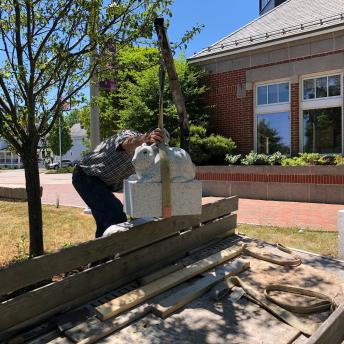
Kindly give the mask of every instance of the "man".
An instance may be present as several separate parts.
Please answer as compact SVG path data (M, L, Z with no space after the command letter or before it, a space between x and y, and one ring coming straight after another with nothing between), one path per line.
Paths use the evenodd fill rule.
M136 148L144 143L148 145L156 143L160 143L164 141L164 135L160 129L154 129L144 134L131 130L127 130L117 134L105 140L97 146L93 152L84 157L80 163L75 168L72 179L73 185L81 197L91 210L97 226L95 238L101 237L107 228L111 225L127 221L122 204L112 193L121 190L123 185L123 180L135 173L131 160Z

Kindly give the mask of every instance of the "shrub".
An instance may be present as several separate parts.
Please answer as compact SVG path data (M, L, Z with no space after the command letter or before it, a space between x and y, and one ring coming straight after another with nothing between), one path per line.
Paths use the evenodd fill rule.
M208 137L206 129L200 126L190 125L190 154L193 161L196 165L214 164L216 165L224 163L226 154L231 154L236 148L235 143L230 138L226 138L220 135L216 135L212 134Z
M252 151L241 160L243 161L241 161L243 165L268 165L269 163L269 156L268 156L264 154L258 154Z
M335 157L335 161L336 165L344 165L344 156L341 156L339 155Z
M242 156L241 154L237 155L231 155L227 154L225 158L225 161L229 163L229 165L236 165L240 164Z
M283 160L282 163L283 166L302 166L321 165L326 165L331 164L331 160L330 156L323 156L317 153L299 153L298 156L292 158L288 158Z
M64 167L56 169L52 169L52 170L45 171L45 174L60 174L69 173L73 173L74 169L75 168L71 166L69 167Z
M275 152L275 153L268 157L269 164L272 165L281 165L283 160L287 158L287 156L282 154L281 152Z

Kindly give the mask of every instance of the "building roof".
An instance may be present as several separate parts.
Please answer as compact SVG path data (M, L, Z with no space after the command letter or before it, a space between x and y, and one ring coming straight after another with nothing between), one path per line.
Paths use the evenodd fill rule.
M257 48L262 44L275 42L278 43L284 39L307 34L326 30L337 27L344 27L344 0L287 0L287 1L227 36L212 45L193 55L190 60L215 57L220 54L226 53L228 54L233 53L241 49Z

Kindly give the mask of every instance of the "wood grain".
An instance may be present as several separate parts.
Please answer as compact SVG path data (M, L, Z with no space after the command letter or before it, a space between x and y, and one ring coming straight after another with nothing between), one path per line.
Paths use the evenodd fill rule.
M341 344L344 339L344 304L341 304L330 316L318 329L309 339L305 344Z
M135 221L132 227L128 228L124 228L122 232L116 233L108 237L104 237L61 250L56 252L17 263L7 268L0 270L0 296L36 283L42 281L60 273L67 272L84 265L119 253L119 255L133 251L163 239L172 235L181 230L196 226L200 223L206 222L231 213L237 209L238 205L238 201L237 197L229 197L231 198L222 199L214 203L203 205L201 216L186 216L174 217L141 224L135 226Z
M60 281L21 295L0 305L0 339L7 334L27 326L34 324L71 307L76 307L120 286L139 278L180 258L184 257L187 251L216 238L222 238L234 233L234 229L236 225L236 214L221 219L163 240L130 253L110 262L68 277Z
M213 286L217 283L221 281L226 277L234 276L249 268L250 264L249 262L242 259L237 259L227 266L225 267L224 271L217 274L209 274L188 286L184 288L162 300L156 305L155 305L153 310L154 314L162 318L165 318L177 310L201 296L209 290Z
M236 249L231 249L223 250L217 253L186 267L183 269L170 274L148 284L140 288L136 289L105 304L95 308L99 318L105 320L117 315L141 303L142 303L155 296L202 273L216 266L241 254L242 250L240 247Z

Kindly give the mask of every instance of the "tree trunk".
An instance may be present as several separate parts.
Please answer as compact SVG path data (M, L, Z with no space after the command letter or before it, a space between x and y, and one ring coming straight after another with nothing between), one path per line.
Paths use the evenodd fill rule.
M29 223L30 243L30 256L36 256L44 254L43 236L42 213L41 194L39 173L38 164L37 151L37 147L27 147L24 151L23 157L25 173L26 183L26 187L28 202Z

